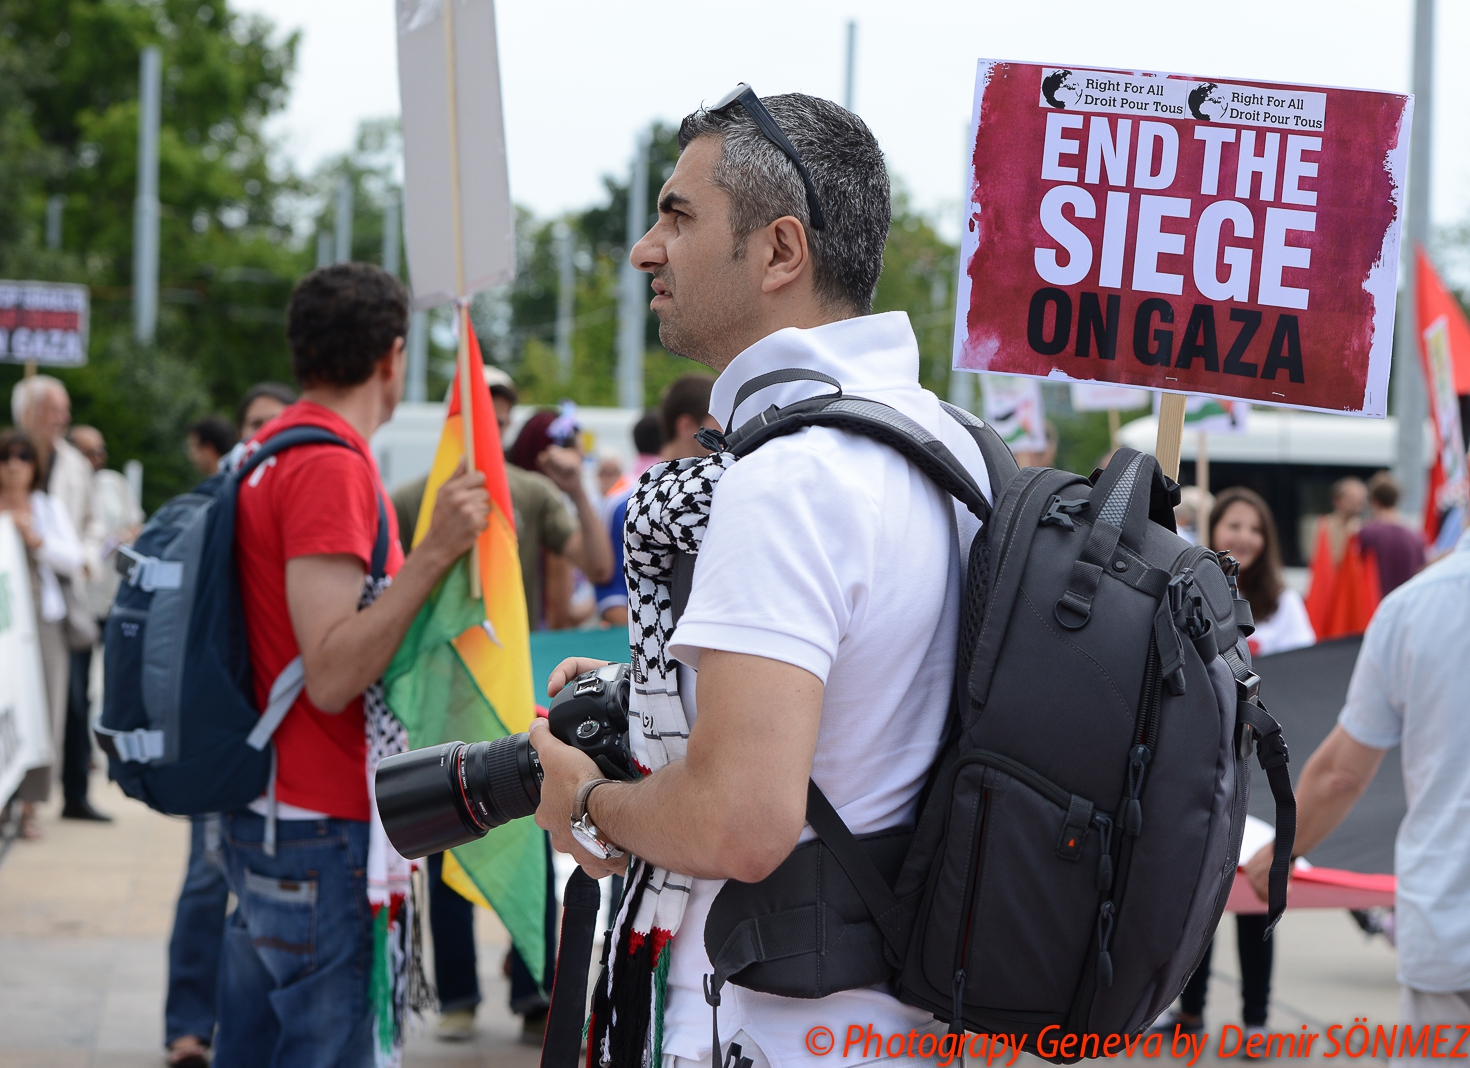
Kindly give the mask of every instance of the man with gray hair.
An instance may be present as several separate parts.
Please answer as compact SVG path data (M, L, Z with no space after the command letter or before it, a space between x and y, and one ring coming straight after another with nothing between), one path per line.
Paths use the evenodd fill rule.
M85 723L86 687L93 646L101 635L85 587L103 574L100 551L106 533L94 506L94 470L90 461L65 436L71 421L71 401L63 383L51 376L38 374L22 379L13 389L11 401L14 424L32 437L38 456L38 485L65 509L82 542L85 576L65 585L68 613L65 626L70 650L66 755L56 754L62 766L64 801L62 818L103 821L111 819L94 809L87 798L89 745L85 745L74 724L79 707Z
M912 826L920 791L940 748L951 696L959 610L961 551L978 529L975 518L892 448L830 427L810 427L772 440L736 463L727 451L652 468L629 500L627 531L634 757L649 773L636 783L609 782L585 754L556 740L539 720L530 731L545 774L537 822L592 876L629 871L609 968L593 995L591 1063L682 1068L698 1064L816 1068L830 1050L806 1041L815 1024L839 1030L858 1020L883 1034L928 1035L940 1028L929 1012L901 1004L877 978L844 989L817 963L822 987L778 994L736 967L717 974L706 948L706 918L739 913L738 898L793 874L786 860L814 834L806 825L810 779L856 836ZM906 314L870 314L890 221L890 189L882 151L861 119L831 102L796 93L760 99L743 83L723 100L682 120L679 163L658 196L658 221L630 252L633 266L650 274L662 344L717 371L708 411L722 427L738 426L768 407L842 390L887 404L940 439L983 487L989 484L977 443L918 381L919 349ZM686 604L675 620L671 547L698 555ZM551 674L551 693L597 662L573 658Z

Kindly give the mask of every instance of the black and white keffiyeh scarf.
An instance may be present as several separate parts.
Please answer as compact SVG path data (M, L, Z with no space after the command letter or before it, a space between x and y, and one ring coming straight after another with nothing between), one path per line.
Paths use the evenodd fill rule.
M679 691L677 663L669 658L668 649L674 626L671 586L676 552L697 554L705 532L714 486L736 458L728 452L658 464L645 473L629 499L625 532L625 571L629 592L629 631L632 666L630 713L639 722L630 728L630 748L645 775L685 756L689 729ZM633 856L614 934L614 949L603 979L594 992L590 1030L592 1063L621 1068L659 1068L662 1057L663 1020L672 937L679 931L692 880Z

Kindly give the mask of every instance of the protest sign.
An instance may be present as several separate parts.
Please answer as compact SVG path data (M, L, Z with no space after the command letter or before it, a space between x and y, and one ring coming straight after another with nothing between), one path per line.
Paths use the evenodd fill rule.
M1149 391L1130 387L1078 382L1070 386L1070 400L1073 410L1081 412L1088 411L1114 411L1131 410L1148 406L1151 395Z
M1184 430L1203 433L1244 434L1247 430L1250 405L1245 402L1216 397L1190 396L1185 399ZM1160 411L1164 394L1154 394L1154 408L1156 415Z
M1013 452L1044 451L1047 445L1044 416L1044 405L1039 383L1033 379L1001 376L987 376L983 381L983 417L1001 436Z
M513 215L509 192L493 1L489 0L397 0L398 57L404 156L408 260L416 309L429 308L510 280L515 266Z
M963 245L953 365L958 369L1126 384L1377 417L1386 412L1401 214L1412 98L1388 93L981 60L974 96L971 187Z
M33 281L0 281L0 361L57 366L80 366L87 362L89 315L89 291L87 286Z
M0 672L0 800L11 797L28 769L48 764L52 759L49 724L26 552L10 515L0 514L0 662L6 669Z
M471 378L469 297L481 290L510 280L515 272L514 221L509 191L493 0L397 0L399 78L405 165L405 197L409 261L415 308L423 309L456 300L459 337L456 374L463 435L463 455L470 472L477 470ZM481 593L478 543L470 550L470 592L477 600Z

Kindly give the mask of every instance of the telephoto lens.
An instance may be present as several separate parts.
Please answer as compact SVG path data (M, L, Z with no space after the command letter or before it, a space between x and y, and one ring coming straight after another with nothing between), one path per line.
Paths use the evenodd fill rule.
M469 843L506 822L534 814L540 802L542 768L526 733L468 744L457 741L415 750L383 759L377 768L375 790L380 819L393 846L406 858L416 858ZM607 777L630 782L639 776L627 743L629 683L628 665L610 664L578 676L565 686L549 706L549 727L555 738L587 754Z
M504 822L534 814L540 800L541 767L525 733L469 744L458 740L385 758L378 766L375 785L377 806L385 830L395 849L405 858L418 858L472 842Z

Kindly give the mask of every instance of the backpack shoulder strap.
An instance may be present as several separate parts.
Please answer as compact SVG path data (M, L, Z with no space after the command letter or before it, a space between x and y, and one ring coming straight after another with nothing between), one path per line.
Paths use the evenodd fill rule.
M949 415L963 426L975 441L985 462L991 485L993 500L998 500L1005 487L1020 469L1010 448L993 427L966 410L941 399L941 406Z
M741 458L774 438L788 435L810 426L826 426L865 436L895 449L943 489L961 502L983 522L988 520L992 508L972 475L937 437L921 425L886 404L862 398L842 396L839 391L782 407L772 406L725 436L724 447ZM811 377L815 372L802 372L801 378Z
M233 490L238 491L238 485L266 460L292 447L310 444L325 444L339 446L356 452L349 443L338 435L324 428L311 425L297 425L274 434L246 457L234 473ZM378 512L377 532L370 562L370 575L375 581L384 578L389 549L388 522L382 492L375 492Z

